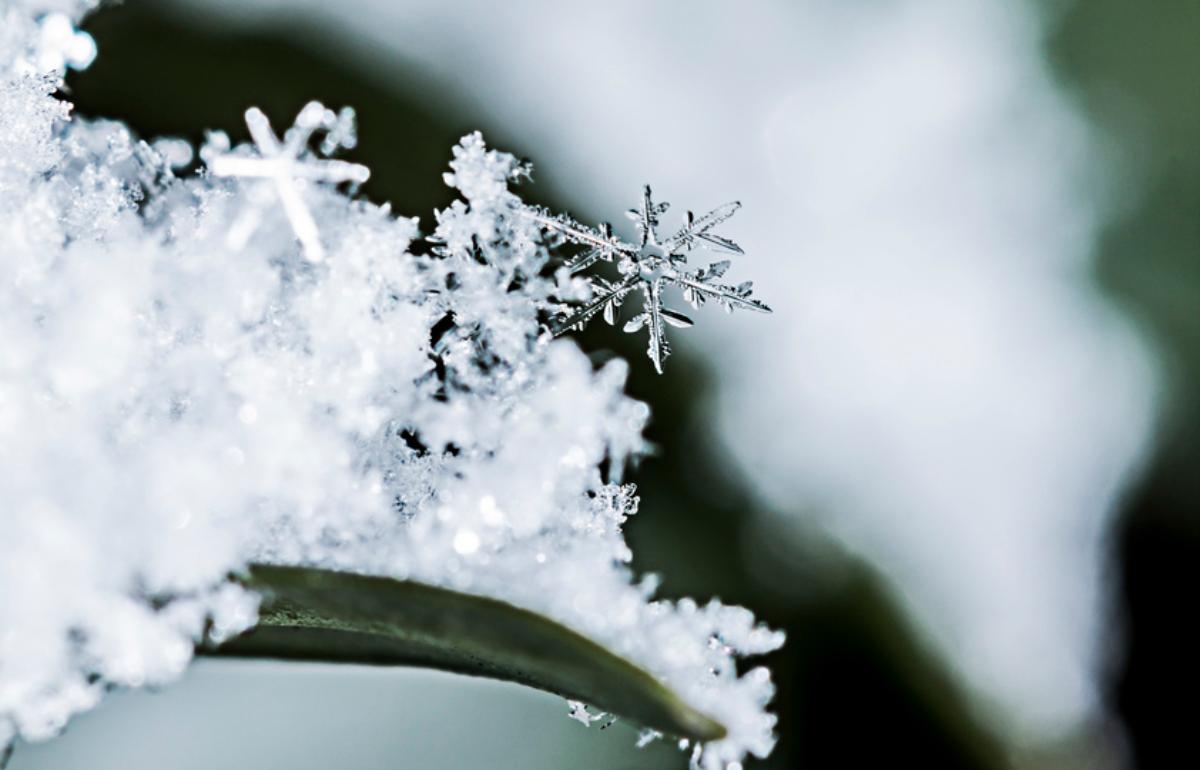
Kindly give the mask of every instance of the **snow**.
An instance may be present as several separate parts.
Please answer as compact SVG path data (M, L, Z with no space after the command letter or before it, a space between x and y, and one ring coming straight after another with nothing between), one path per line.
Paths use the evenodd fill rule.
M48 72L29 67L69 43L63 66L84 64L78 32L43 34L47 10L79 18L87 4L10 3L0 38L0 322L0 716L0 742L49 739L112 687L160 686L179 678L204 636L220 641L254 624L258 599L229 579L254 561L310 565L406 578L503 599L559 620L647 668L691 704L730 727L729 736L702 749L707 769L771 751L774 718L764 710L773 688L763 668L738 676L734 658L770 652L783 642L740 607L654 600L654 582L633 575L620 525L638 509L633 488L619 485L620 469L641 450L648 408L622 394L628 365L616 360L597 370L571 340L550 340L545 325L566 303L539 228L511 188L529 169L470 133L454 150L446 180L462 198L434 215L429 256L408 254L420 224L352 194L367 169L326 156L354 146L353 113L309 104L280 141L259 111L247 112L255 146L235 147L216 134L200 150L201 172L177 175L196 152L178 139L142 141L117 122L74 120L57 86L61 65Z

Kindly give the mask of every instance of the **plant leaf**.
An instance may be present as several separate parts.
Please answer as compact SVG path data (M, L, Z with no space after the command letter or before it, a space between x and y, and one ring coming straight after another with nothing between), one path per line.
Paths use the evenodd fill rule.
M726 734L724 726L689 706L647 671L550 619L498 600L461 593L416 582L311 568L253 565L241 582L264 597L258 626L203 653L237 657L289 659L385 665L414 665L516 682L577 700L665 733L701 741L717 740Z

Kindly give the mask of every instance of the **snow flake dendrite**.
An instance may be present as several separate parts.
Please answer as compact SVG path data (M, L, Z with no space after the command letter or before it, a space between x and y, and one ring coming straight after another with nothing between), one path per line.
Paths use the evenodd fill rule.
M682 228L664 240L657 234L661 215L668 210L669 203L654 203L650 186L646 185L639 207L627 211L640 234L636 245L614 236L612 226L606 223L593 228L564 215L553 215L541 210L530 210L530 217L565 242L587 247L566 264L572 275L580 274L600 262L615 262L621 277L613 281L593 274L586 277L592 296L578 309L555 322L551 330L555 336L582 327L599 313L609 323L614 325L620 305L635 288L643 292L643 310L625 323L624 331L631 334L645 328L648 333L648 355L659 374L670 350L665 334L666 325L683 328L694 325L688 316L664 306L663 291L668 284L681 288L685 300L698 309L707 299L717 302L729 312L740 308L768 314L771 310L764 302L751 298L752 282L732 286L718 282L730 266L730 260L721 260L699 270L687 267L687 253L698 247L729 254L744 254L736 243L713 232L716 227L733 216L742 204L738 202L726 203L697 218L691 211L686 212Z
M266 115L256 107L246 110L245 120L257 152L257 157L243 153L222 152L209 159L209 168L215 176L260 179L269 182L309 261L316 262L323 260L324 252L316 223L302 196L303 187L308 182L361 184L370 177L368 167L345 161L315 157L307 144L317 130L326 131L320 150L327 156L342 147L351 148L355 145L354 112L348 109L335 113L314 100L301 110L293 126L285 132L282 142L277 138ZM258 224L258 211L249 210L230 232L231 246L241 247ZM222 142L228 149L228 139Z

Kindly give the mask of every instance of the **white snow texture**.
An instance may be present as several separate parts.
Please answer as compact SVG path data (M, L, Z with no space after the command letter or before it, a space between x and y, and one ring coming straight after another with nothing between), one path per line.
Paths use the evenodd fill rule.
M463 198L436 216L434 254L408 254L419 224L352 195L366 168L322 156L354 144L348 118L313 104L279 137L258 112L247 112L256 144L234 148L219 134L200 149L200 171L183 173L194 153L180 140L141 141L118 122L78 120L57 88L65 67L86 67L95 47L73 27L90 3L0 0L0 492L0 742L48 739L110 688L164 684L180 676L202 638L222 639L253 624L258 600L230 580L251 561L312 565L407 578L500 598L556 618L653 672L690 703L727 725L728 737L705 747L700 766L718 769L773 747L770 676L761 667L738 677L734 658L774 650L783 640L742 608L653 600L653 582L634 577L620 526L638 508L632 487L602 477L601 464L618 470L640 449L647 408L622 394L627 365L617 360L596 370L572 341L548 339L544 320L563 310L538 226L507 185L528 170L471 134L455 149L446 180Z

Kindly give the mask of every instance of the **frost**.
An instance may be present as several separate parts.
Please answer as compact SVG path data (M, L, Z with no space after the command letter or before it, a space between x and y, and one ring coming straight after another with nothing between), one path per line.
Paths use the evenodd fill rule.
M623 330L632 334L646 328L648 339L647 353L658 374L671 351L666 335L666 327L688 328L694 324L688 316L664 306L663 291L670 284L681 289L685 300L696 308L713 299L728 312L740 308L769 314L770 307L751 297L752 285L749 281L732 287L718 281L730 267L730 260L722 260L697 270L687 269L687 253L698 246L726 254L743 254L742 249L732 241L712 231L735 214L742 204L736 202L724 204L698 218L690 211L685 213L682 228L663 241L658 234L661 216L670 208L668 203L654 203L650 186L646 185L639 206L626 213L633 220L639 236L636 245L617 238L608 223L592 229L565 215L554 216L542 211L531 210L529 217L567 243L585 246L584 250L569 260L566 266L571 275L582 273L600 262L615 262L620 276L616 281L593 275L587 279L591 295L581 306L558 320L553 329L554 335L582 327L599 313L610 324L615 324L619 308L627 296L637 288L643 293L643 309L625 324Z
M620 470L646 448L641 435L649 410L622 393L628 365L618 360L596 369L572 341L546 339L546 322L563 312L563 289L537 219L510 188L529 168L471 133L454 149L447 179L462 198L436 215L429 248L410 250L418 223L348 194L368 170L327 156L356 144L352 113L310 104L279 139L259 110L246 113L254 145L236 148L217 134L201 149L202 171L183 175L195 152L181 139L140 140L118 122L72 120L53 74L30 72L26 64L65 39L42 34L42 11L57 10L77 19L87 4L8 4L0 44L0 456L0 744L51 737L111 688L163 685L181 676L200 639L224 640L254 624L258 599L229 579L254 561L317 566L405 578L510 601L564 623L650 671L692 705L729 727L729 736L702 749L706 769L771 751L774 718L763 710L773 690L762 668L739 676L735 658L769 652L783 642L740 607L654 599L656 580L634 575L621 527L639 506L633 486L620 483ZM660 266L678 285L703 284L702 296L720 295L714 271L686 272L675 255L710 233L715 217L709 215L670 238Z

